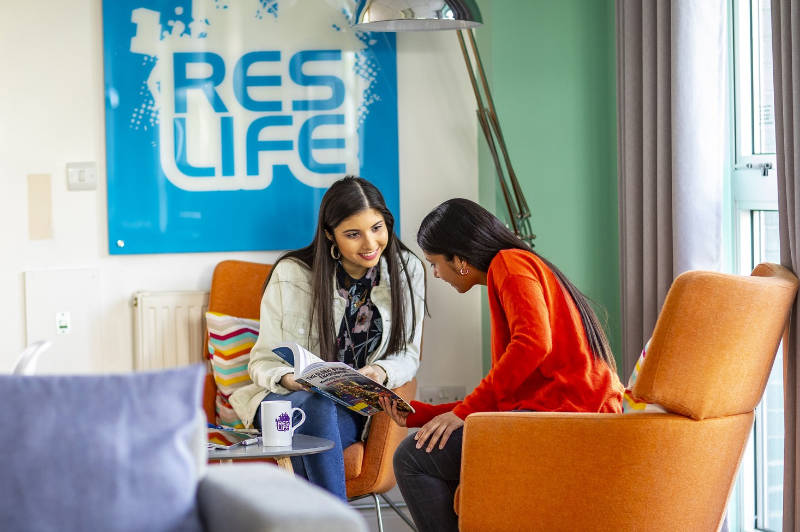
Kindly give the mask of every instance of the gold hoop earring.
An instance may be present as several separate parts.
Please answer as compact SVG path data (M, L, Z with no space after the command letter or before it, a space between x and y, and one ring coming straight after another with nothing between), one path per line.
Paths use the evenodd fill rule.
M333 260L338 260L341 258L341 254L337 247L335 243L332 243L330 249L330 256L331 256Z

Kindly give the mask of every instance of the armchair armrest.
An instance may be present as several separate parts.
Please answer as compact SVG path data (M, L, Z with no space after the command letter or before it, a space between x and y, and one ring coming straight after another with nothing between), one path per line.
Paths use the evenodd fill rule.
M518 529L523 526L546 530L714 530L719 526L752 423L753 413L696 421L673 414L600 414L509 412L468 415L465 426L460 491L456 502L461 531Z
M263 464L235 464L209 467L207 474L199 483L197 497L201 516L208 532L220 532L232 530L241 530L311 532L334 532L367 531L366 523L357 511L328 493L276 467Z
M359 476L347 481L347 492L350 497L371 493L383 493L391 489L395 483L392 459L395 450L408 433L408 429L396 425L383 411L372 416L369 435L365 443L364 456L362 462L361 472ZM393 391L409 402L415 396L417 383L415 378Z

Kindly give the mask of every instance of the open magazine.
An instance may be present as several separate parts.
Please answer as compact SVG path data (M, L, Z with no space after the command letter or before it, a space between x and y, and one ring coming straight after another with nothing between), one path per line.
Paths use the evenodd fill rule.
M398 411L415 412L409 404L394 392L360 373L346 364L339 362L326 362L295 343L278 345L272 351L295 368L295 380L316 392L322 394L354 411L366 416L370 416L383 410L379 402L381 395L397 401Z

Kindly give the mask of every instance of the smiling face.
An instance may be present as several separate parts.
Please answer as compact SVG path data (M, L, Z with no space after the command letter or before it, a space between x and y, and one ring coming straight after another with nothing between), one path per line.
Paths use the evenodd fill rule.
M454 256L452 260L447 260L445 255L424 252L425 259L430 263L432 268L434 277L439 278L450 284L460 293L464 293L471 289L474 285L480 283L479 272L470 266L464 261ZM467 274L461 275L462 267Z
M388 243L389 235L384 218L378 210L370 208L358 212L346 218L333 229L333 235L327 235L333 238L341 254L342 265L347 273L354 278L361 278L369 268L376 265Z

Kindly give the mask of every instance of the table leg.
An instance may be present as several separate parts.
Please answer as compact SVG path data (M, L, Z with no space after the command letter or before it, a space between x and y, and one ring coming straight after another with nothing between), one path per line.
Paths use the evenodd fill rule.
M276 459L278 466L282 468L291 473L293 473L293 468L290 457L284 456L282 457L277 457Z

